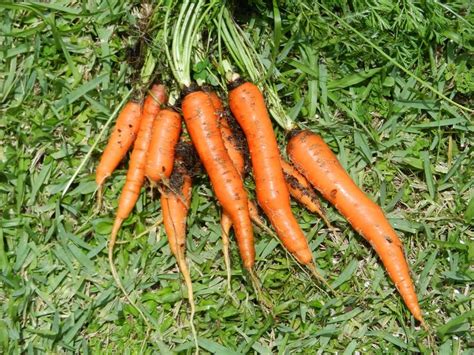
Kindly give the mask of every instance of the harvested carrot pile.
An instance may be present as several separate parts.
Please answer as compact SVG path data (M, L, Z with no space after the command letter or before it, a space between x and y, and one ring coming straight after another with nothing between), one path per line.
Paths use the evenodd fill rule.
M405 238L396 230L381 206L364 191L362 181L354 181L354 174L346 170L336 154L342 147L329 140L331 123L325 122L317 132L307 129L304 120L298 118L298 111L287 107L293 98L280 97L279 89L287 79L268 70L278 65L277 54L260 53L257 34L250 35L243 20L241 27L234 18L235 9L228 3L185 0L176 4L157 7L166 13L163 21L153 25L166 44L158 50L151 41L141 43L140 75L140 81L117 115L116 122L96 169L98 213L105 214L104 197L114 171L121 163L128 167L108 245L108 257L113 278L130 304L150 327L160 328L148 310L130 296L130 287L124 287L114 259L123 224L131 219L142 194L148 196L146 203L160 202L156 211L157 223L153 228L166 234L167 245L183 278L186 292L180 292L189 307L187 324L195 351L209 350L209 344L199 341L206 330L194 324L195 316L207 310L198 301L207 292L199 286L200 275L193 271L193 264L200 261L192 247L197 220L188 223L189 215L198 211L202 185L211 192L219 215L220 251L214 259L226 281L226 296L236 299L239 286L233 279L242 278L255 294L256 302L271 324L277 323L281 300L275 300L268 294L265 276L258 267L266 258L282 248L292 269L286 281L291 283L291 277L304 277L332 298L329 306L345 296L338 274L329 264L320 265L315 255L325 249L327 240L345 243L349 227L374 250L391 283L388 297L400 299L407 311L397 315L400 321L418 327L431 341L431 331L410 270L411 261ZM294 70L301 72L301 84L315 91L316 80L305 83L307 75L326 75L323 71L315 74L309 66L293 61ZM282 16L275 2L272 17L274 21L273 36L276 42L280 37ZM323 237L315 244L313 232L301 227L309 220L318 221L318 234ZM275 245L269 251L256 248L260 238L273 238ZM311 51L301 45L302 58L314 64ZM368 306L362 294L355 302L361 310ZM295 213L296 202L307 210L304 215ZM424 85L444 100L453 101L429 86ZM318 104L312 102L310 109L317 110Z

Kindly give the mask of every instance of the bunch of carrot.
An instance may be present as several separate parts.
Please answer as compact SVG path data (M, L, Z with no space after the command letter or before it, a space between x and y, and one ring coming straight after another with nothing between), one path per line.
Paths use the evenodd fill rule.
M312 253L305 236L291 210L290 196L312 212L318 215L331 227L320 204L316 190L343 215L356 231L368 241L380 257L388 273L413 316L424 325L423 319L400 240L381 209L358 188L320 136L307 130L289 130L286 151L289 163L279 149L263 93L256 84L241 79L234 73L228 83L228 111L217 93L193 83L190 74L190 49L196 41L199 24L210 9L201 0L196 3L184 1L179 11L178 20L172 32L172 49L167 51L169 65L182 91L180 114L171 108L162 108L167 102L166 89L161 85L153 84L143 103L131 100L122 110L97 168L96 180L101 192L105 179L111 174L133 145L126 181L121 195L109 245L109 258L113 276L120 282L113 263L113 250L118 232L122 223L131 213L146 179L160 190L163 221L171 252L175 257L186 282L191 309L191 323L195 311L190 273L185 259L186 220L192 194L192 177L196 167L194 156L198 157L210 180L213 190L222 209L221 223L224 257L230 286L229 231L233 228L244 268L255 279L254 268L255 256L253 223L264 224L244 185L250 159L258 203L284 247L301 264L307 266L317 275ZM170 8L165 19L165 34L169 35Z

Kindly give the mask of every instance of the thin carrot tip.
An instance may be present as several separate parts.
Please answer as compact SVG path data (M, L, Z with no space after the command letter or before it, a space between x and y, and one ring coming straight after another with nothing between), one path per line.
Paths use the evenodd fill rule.
M274 307L270 300L268 300L265 296L260 284L260 281L253 268L246 268L246 269L249 274L252 285L256 293L257 298L264 312L269 314L273 314L273 309Z
M312 263L307 265L308 268L311 272L313 276L321 282L327 287L328 287L331 292L331 293L336 294L338 294L337 293L328 282L317 270L314 264L315 263Z
M103 197L103 183L102 183L98 185L97 196L96 210L99 211L102 209Z
M425 330L426 331L431 334L431 329L426 323L423 317L422 316L419 320L421 325Z

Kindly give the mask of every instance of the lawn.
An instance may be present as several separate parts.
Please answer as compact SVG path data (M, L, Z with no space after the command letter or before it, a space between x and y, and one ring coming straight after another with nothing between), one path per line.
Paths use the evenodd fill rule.
M197 311L195 321L202 353L230 354L243 353L414 353L471 354L474 347L473 331L474 195L474 13L469 1L353 1L343 6L338 1L253 1L233 7L233 13L253 44L290 117L303 127L320 133L357 184L382 207L402 240L430 334L411 316L372 248L327 202L321 201L338 233L332 233L319 218L293 203L293 210L310 243L317 267L335 290L333 294L302 269L270 234L256 227L257 272L265 292L274 305L274 320L261 309L232 238L232 291L227 293L219 223L220 211L207 177L203 173L195 179L188 223L187 256L193 281ZM164 0L144 8L139 1L112 0L80 1L61 0L48 2L0 2L0 350L4 353L192 353L194 349L188 321L189 309L186 291L162 227L159 197L148 188L143 189L133 214L124 223L115 252L115 262L126 291L151 320L148 325L125 298L111 276L107 256L107 243L127 167L127 158L106 184L103 209L96 210L95 170L119 107L139 83L136 67L141 65L140 54L151 48L158 78L177 92L163 49L169 43L163 38ZM208 55L194 61L193 76L216 84L218 58L216 27L207 23L202 38L211 38ZM275 123L275 132L283 150L285 133ZM253 196L254 184L250 177L245 183ZM223 48L223 56L233 61Z

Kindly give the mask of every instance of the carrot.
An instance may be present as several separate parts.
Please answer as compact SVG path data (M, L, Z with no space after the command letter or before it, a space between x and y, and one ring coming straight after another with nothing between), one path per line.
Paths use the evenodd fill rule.
M112 274L118 285L129 301L133 304L128 297L121 283L113 262L113 250L115 245L118 232L123 222L129 215L133 209L140 193L141 188L144 182L145 172L146 153L147 153L151 137L151 130L154 120L160 109L160 105L167 100L165 87L162 85L153 85L144 103L139 132L136 140L134 146L131 156L125 184L122 190L118 205L118 209L110 237L108 248L108 254L109 262Z
M245 135L235 119L229 112L225 111L221 101L215 92L209 92L208 94L220 118L219 123L220 130L225 147L234 166L242 179L244 179L247 172L248 150L245 140ZM220 222L223 247L224 262L226 267L227 275L227 285L229 292L231 288L231 269L229 247L229 240L230 230L232 226L232 221L229 215L223 209ZM250 217L253 223L272 234L272 233L259 216L258 209L252 200L248 199L248 209ZM259 298L264 306L268 308L272 308L271 302L264 297L257 275L250 271L250 278Z
M182 102L183 117L189 134L199 156L210 178L215 193L224 210L229 216L234 226L236 237L244 267L248 270L252 269L255 261L255 253L252 226L248 210L248 198L241 177L234 167L225 147L219 128L218 121L219 116L208 93L201 91L195 91L186 95Z
M153 123L151 139L146 158L145 175L154 185L158 184L162 179L168 179L172 172L175 152L175 147L178 141L181 131L181 126L182 124L180 115L176 112L170 109L164 109L159 112Z
M246 156L245 136L244 136L242 131L239 132L240 127L236 127L237 123L234 118L229 115L224 113L220 119L219 124L220 130L226 149L233 164L242 179L244 179L247 171Z
M233 165L225 148L219 128L218 121L219 115L208 93L201 90L194 90L191 78L191 50L196 43L198 31L205 18L214 6L205 6L206 1L200 0L196 2L182 1L177 21L173 21L173 30L170 31L171 6L167 10L163 27L165 39L172 32L171 46L164 46L170 68L177 82L185 93L182 103L183 117L189 134L199 156L210 178L215 193L222 207L231 219L234 226L237 241L244 266L247 270L251 271L255 261L255 252L253 242L253 231L248 209L248 199L242 180Z
M102 195L103 185L105 181L113 172L124 157L136 138L140 124L142 109L140 102L137 100L132 99L124 106L119 115L113 131L104 150L99 163L96 169L96 182L98 186L98 204L100 207L102 200Z
M241 168L239 164L244 165L243 159L232 143L231 139L232 133L226 119L224 116L224 109L221 101L215 92L209 92L209 96L219 118L219 126L225 148L234 167L242 178ZM223 209L222 211L220 223L221 229L222 245L224 260L227 276L227 291L230 292L231 288L231 277L230 244L230 230L232 226L232 219Z
M215 106L220 108L221 116L220 121L220 129L225 146L234 166L243 179L245 178L249 169L248 165L249 157L248 146L247 146L244 133L236 120L230 113L223 110L221 102L219 106L220 99L219 102L213 101L215 102ZM248 201L249 213L252 221L258 226L266 230L272 232L265 225L259 214L258 209L254 202L250 198ZM217 98L216 94L210 96L214 100Z
M185 258L186 220L191 201L192 189L192 179L190 171L190 166L193 162L189 163L190 158L193 154L193 149L190 144L181 142L177 147L176 159L174 163L173 171L171 175L169 187L164 188L160 198L161 202L163 221L170 248L177 261L180 270L184 278L188 293L188 297L191 309L190 322L191 328L196 344L198 349L197 336L193 321L195 312L195 304L194 300L191 276Z
M330 229L334 229L328 219L324 211L315 192L306 178L302 175L290 164L282 158L280 159L285 179L291 196L311 212L319 215Z
M372 201L360 190L337 160L336 156L326 144L320 136L307 130L294 133L287 146L287 153L294 165L327 200L336 207L339 212L344 216L357 232L363 236L376 251L408 308L416 319L425 325L405 257L401 241L385 216L381 208Z
M293 254L299 262L305 265L312 265L312 254L305 237L291 210L289 192L284 178L280 161L280 153L263 97L257 86L249 82L242 83L238 81L232 83L234 87L229 94L229 104L231 111L243 130L248 142L256 186L257 200L273 226L278 236L287 250Z
M245 164L244 157L235 137L231 129L228 121L230 117L226 115L221 101L215 92L209 92L208 95L211 100L215 110L219 118L219 125L220 131L225 147L234 167L242 179L244 178ZM231 271L230 252L229 247L230 243L229 238L232 225L232 221L229 215L223 209L221 216L220 224L221 228L222 244L224 260L227 276L227 290L231 291Z

